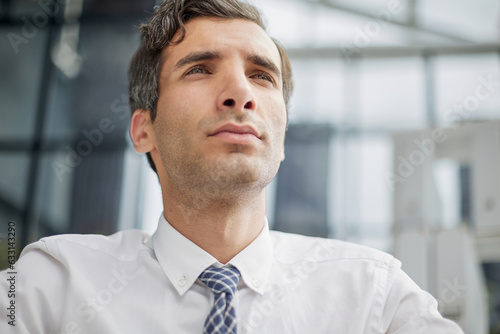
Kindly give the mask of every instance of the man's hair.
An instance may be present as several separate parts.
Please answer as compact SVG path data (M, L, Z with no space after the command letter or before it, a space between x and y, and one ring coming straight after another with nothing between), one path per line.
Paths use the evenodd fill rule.
M132 113L138 109L149 110L151 119L154 123L157 113L157 103L159 96L159 75L163 61L162 50L169 45L174 45L179 43L184 39L186 31L185 24L192 19L199 17L210 17L226 19L244 19L258 24L262 29L266 30L259 11L253 6L247 3L236 0L166 0L161 4L155 7L154 12L147 23L140 26L141 42L130 64L129 77L130 84L129 89L129 102ZM284 101L287 108L293 88L291 65L284 49L277 41L273 39L280 53ZM156 173L156 168L149 151L146 156L152 168ZM174 35L179 31L179 37L174 40Z

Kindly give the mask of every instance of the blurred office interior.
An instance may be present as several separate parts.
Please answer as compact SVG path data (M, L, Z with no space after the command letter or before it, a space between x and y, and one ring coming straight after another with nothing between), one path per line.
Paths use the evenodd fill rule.
M416 282L437 297L442 314L458 322L469 334L500 333L500 0L253 0L267 18L269 34L282 42L290 55L294 72L295 91L291 101L289 130L286 139L286 158L275 180L268 186L268 219L272 229L351 241L384 250L403 260L403 267ZM27 244L47 235L67 233L112 233L120 229L137 228L153 233L162 208L158 182L143 156L135 153L128 137L130 114L127 102L127 69L139 41L138 26L148 18L156 3L150 0L0 0L0 246L6 249L7 222L15 221L18 252ZM0 251L0 268L6 268L6 251Z

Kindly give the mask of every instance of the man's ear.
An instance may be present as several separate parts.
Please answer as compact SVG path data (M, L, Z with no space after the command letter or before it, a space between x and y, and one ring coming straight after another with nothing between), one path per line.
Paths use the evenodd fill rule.
M155 148L156 142L149 110L142 109L138 109L134 111L132 116L130 128L130 137L133 143L135 150L139 153L146 153L151 151Z

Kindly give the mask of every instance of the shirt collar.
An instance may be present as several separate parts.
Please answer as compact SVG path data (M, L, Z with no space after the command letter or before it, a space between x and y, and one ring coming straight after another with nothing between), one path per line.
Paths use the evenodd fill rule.
M264 227L256 239L227 263L236 267L240 271L242 279L247 286L256 292L262 295L268 283L274 257L274 253L267 220L266 218Z
M169 280L181 296L188 291L203 271L208 267L212 265L220 266L221 264L211 255L188 239L176 230L167 222L162 212L159 220L158 227L152 238L153 248L159 263ZM228 262L228 265L232 265L240 271L243 282L250 288L260 294L263 294L265 286L268 284L269 276L273 260L273 249L269 232L268 223L266 218L265 225L258 237L249 245Z

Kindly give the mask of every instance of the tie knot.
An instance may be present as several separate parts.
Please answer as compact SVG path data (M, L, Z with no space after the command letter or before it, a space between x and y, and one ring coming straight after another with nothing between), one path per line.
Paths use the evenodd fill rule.
M235 293L240 276L240 272L234 267L222 267L218 268L214 267L209 267L199 276L201 280L213 293L217 295L223 293L227 293L232 295Z

